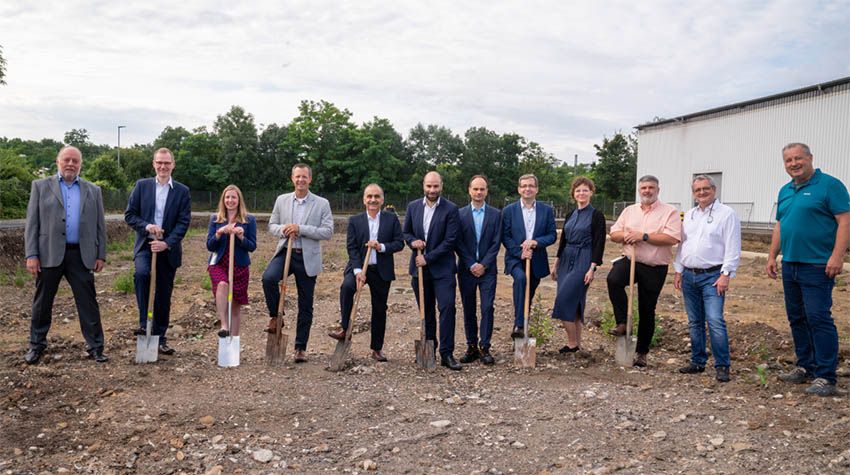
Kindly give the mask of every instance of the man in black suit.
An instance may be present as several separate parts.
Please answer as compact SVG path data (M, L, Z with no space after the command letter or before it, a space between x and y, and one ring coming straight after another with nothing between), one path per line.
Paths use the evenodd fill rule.
M418 303L424 306L426 334L426 339L436 341L436 321L435 302L440 312L440 337L438 346L442 365L452 370L458 370L462 368L453 355L456 311L455 304L457 268L454 253L456 238L459 231L457 205L441 197L443 185L441 176L435 170L426 174L423 180L424 197L413 201L408 205L403 228L404 240L413 251L408 269L412 277L412 286ZM424 295L419 296L418 279L418 270L423 267L423 280ZM423 251L423 256L418 254L419 249Z
M159 335L159 354L172 355L175 350L167 345L165 334L169 325L171 298L176 270L182 265L182 241L189 227L191 219L191 205L189 188L171 178L175 163L173 154L168 148L160 148L154 153L153 166L156 172L155 177L138 180L130 196L125 214L125 222L135 230L134 261L135 265L134 284L141 325L134 333L138 335L144 335L151 277L151 263L152 253L157 253L156 285L153 316L152 335Z
M466 354L460 359L460 363L471 363L480 358L485 365L493 365L495 361L489 350L493 330L495 293L497 280L497 258L501 241L501 214L499 210L485 203L488 192L488 179L482 175L474 175L469 183L468 190L471 201L470 205L459 209L460 231L458 235L456 250L458 258L458 280L463 308L467 348ZM479 330L476 312L477 298L476 291L480 292L481 302L480 340L478 334Z
M399 220L394 213L380 210L385 200L382 188L376 184L370 184L365 188L363 198L366 211L349 218L347 230L347 248L349 260L344 271L344 279L340 288L341 329L330 332L329 336L340 341L344 339L350 320L354 297L358 287L368 284L371 297L371 357L378 362L386 362L388 358L382 353L386 324L387 303L391 282L395 279L393 254L403 249L404 245ZM367 247L372 249L369 263L364 262Z

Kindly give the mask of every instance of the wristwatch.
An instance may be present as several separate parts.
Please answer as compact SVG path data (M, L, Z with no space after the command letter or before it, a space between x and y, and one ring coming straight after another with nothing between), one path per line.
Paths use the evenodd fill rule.
M721 275L728 276L730 276L730 272L725 270L723 271L721 271Z
M642 237L642 239L645 243L646 242L649 240L649 235L646 233L644 233Z

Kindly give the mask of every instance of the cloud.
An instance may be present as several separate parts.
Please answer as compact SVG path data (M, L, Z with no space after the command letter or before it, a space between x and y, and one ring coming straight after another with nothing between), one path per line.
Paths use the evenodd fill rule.
M445 125L461 135L468 127L481 126L500 132L518 132L566 161L578 152L582 161L593 159L593 144L618 130L625 131L656 116L675 116L850 75L850 1L808 2L805 9L795 0L767 2L696 1L512 2L341 2L325 1L213 3L199 1L122 3L73 0L56 4L28 1L0 7L0 28L8 69L7 86L0 88L0 135L18 135L26 138L57 137L70 128L86 127L99 140L110 141L116 125L128 125L121 137L150 143L165 125L192 127L209 124L235 104L241 105L261 123L288 123L302 99L325 99L350 110L359 123L377 116L388 118L403 135L418 122Z

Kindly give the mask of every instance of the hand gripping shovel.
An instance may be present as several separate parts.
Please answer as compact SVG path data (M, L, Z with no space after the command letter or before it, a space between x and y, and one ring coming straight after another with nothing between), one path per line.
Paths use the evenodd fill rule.
M240 337L232 335L232 310L234 267L234 250L236 238L234 234L229 234L228 291L227 306L228 328L229 332L227 337L219 338L218 357L218 365L221 367L234 367L239 366L240 360Z
M159 335L151 335L153 319L153 312L156 283L156 275L157 253L152 251L149 293L146 316L146 331L145 335L138 335L135 362L138 363L147 363L156 362L158 357Z
M286 283L289 272L292 251L291 242L288 241L284 267L284 271L280 286L280 296L278 308L278 316L276 320L276 327L275 332L268 334L266 350L266 363L269 367L281 364L284 360L289 336L283 333L283 323L284 309L286 294Z
M633 323L633 309L635 270L634 245L630 258L629 290L628 301L626 331L625 335L618 336L616 342L615 359L618 365L623 366L628 366L632 364L634 356L636 343L633 339L631 334Z
M422 267L417 267L418 271L419 310L420 316L420 336L419 340L415 340L415 347L416 363L421 367L428 370L433 370L436 368L434 340L426 340L425 324L424 289L424 273ZM418 255L422 256L422 251L418 250Z
M334 352L330 360L329 369L332 371L339 371L343 369L346 357L350 351L351 345L351 340L354 324L354 319L359 302L360 296L362 291L363 285L358 285L356 291L353 305L349 317L349 321L344 340L337 342ZM366 272L372 249L371 247L367 247L364 263L362 268L362 272Z
M536 338L529 338L530 300L530 292L531 274L530 269L531 259L526 259L525 264L526 284L524 306L524 337L520 339L514 339L514 348L515 364L522 368L534 368L536 361Z

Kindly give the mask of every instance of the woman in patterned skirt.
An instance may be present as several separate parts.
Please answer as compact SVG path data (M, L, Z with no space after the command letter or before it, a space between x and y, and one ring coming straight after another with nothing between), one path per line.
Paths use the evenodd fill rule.
M561 354L579 351L580 347L586 297L588 287L593 280L597 266L602 264L606 234L605 216L589 204L595 189L594 181L582 176L574 178L571 187L571 195L578 207L567 215L558 246L557 257L552 267L551 278L557 281L557 291L552 316L560 321L567 334L567 345L560 349Z
M211 253L208 269L221 327L217 334L221 337L238 336L242 305L248 304L247 290L249 279L250 253L256 249L256 218L248 214L241 191L236 185L229 185L224 189L219 200L217 213L211 216L208 231L207 248ZM234 250L233 292L231 323L229 328L227 318L228 290L229 240L235 237Z

